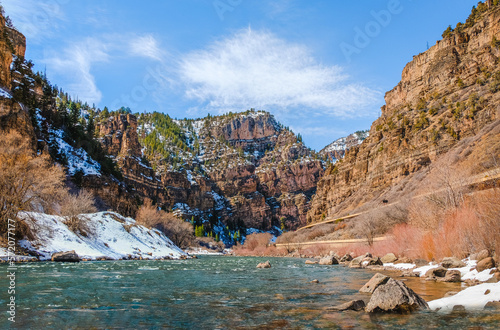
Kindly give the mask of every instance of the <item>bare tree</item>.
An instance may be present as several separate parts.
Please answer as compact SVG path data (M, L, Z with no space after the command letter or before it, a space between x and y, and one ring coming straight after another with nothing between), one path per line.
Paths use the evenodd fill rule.
M25 139L18 133L14 131L3 135L0 141L0 234L6 233L7 227L8 219L14 219L19 211L28 211L32 210L50 212L54 207L58 200L63 187L64 173L60 167L52 165L47 155L36 155L30 147Z

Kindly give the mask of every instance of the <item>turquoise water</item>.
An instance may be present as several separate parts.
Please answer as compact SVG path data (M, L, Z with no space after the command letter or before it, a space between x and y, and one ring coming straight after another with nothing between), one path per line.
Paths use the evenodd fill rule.
M243 329L308 328L391 328L395 329L448 327L456 329L477 326L493 328L500 323L499 313L476 313L443 315L432 312L422 312L407 316L381 315L371 316L365 313L326 311L327 307L337 305L353 299L370 297L358 293L358 289L374 274L365 271L336 266L305 265L303 259L283 258L257 258L215 257L211 256L193 260L177 261L122 261L84 262L77 264L45 263L32 263L19 266L16 281L18 306L15 327L24 329L115 328ZM7 278L2 276L0 281L2 307L7 303ZM269 259L273 267L269 269L255 269L257 263ZM13 327L12 323L7 321L7 314L3 311L1 324L3 328ZM7 267L3 264L0 268L6 274ZM319 279L319 284L309 283L314 279Z

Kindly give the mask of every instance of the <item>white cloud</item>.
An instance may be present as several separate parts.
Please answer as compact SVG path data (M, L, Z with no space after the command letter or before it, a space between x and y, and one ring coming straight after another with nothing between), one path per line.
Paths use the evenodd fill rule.
M149 58L155 60L160 61L164 58L165 54L163 50L159 46L157 40L151 35L146 35L134 38L130 42L130 51L132 55Z
M58 30L60 21L65 19L65 16L62 5L68 1L64 0L52 1L47 2L36 0L2 0L2 4L5 9L6 14L11 17L16 28L26 36L31 42L41 42L47 37L52 36L55 31Z
M82 100L91 103L98 103L102 97L101 91L97 88L94 76L91 72L92 65L101 62L105 62L109 60L109 56L107 52L108 46L100 41L93 38L88 38L84 40L74 43L70 45L60 53L55 53L45 59L48 71L55 73L65 78L64 88L70 95L77 96Z
M293 44L278 38L271 33L246 29L236 33L230 37L213 43L205 49L189 53L180 60L179 75L180 80L185 86L185 96L203 103L208 107L224 111L228 109L239 110L251 107L264 109L277 108L283 109L298 108L310 108L325 114L342 117L364 115L359 111L375 102L376 92L360 84L351 83L348 76L340 66L327 66L320 63L313 57L310 50L303 45Z

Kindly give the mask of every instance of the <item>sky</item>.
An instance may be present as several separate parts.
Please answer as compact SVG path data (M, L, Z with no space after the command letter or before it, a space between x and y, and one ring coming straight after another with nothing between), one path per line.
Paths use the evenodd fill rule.
M318 151L331 142L357 130L368 129L380 113L380 107L384 105L384 94L399 83L403 67L416 55L434 45L448 25L464 22L477 1L461 0L367 0L353 1L319 0L41 0L0 0L17 29L27 37L27 58L35 62L35 70L46 71L48 79L71 95L96 106L115 110L123 106L131 108L133 112L164 112L175 118L194 118L252 109L269 111L282 123L301 135L307 145Z

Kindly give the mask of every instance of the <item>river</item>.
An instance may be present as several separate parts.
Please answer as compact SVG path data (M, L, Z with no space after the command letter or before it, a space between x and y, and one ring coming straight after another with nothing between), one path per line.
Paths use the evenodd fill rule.
M19 265L16 275L16 323L9 322L4 311L1 324L3 328L13 327L26 329L113 328L245 329L288 328L308 329L327 328L382 328L387 329L436 328L447 327L455 329L474 327L494 328L500 321L500 313L488 312L443 314L427 311L402 316L396 315L372 315L362 312L332 312L325 309L358 298L368 300L369 296L358 293L359 289L374 273L338 266L305 265L303 259L285 258L254 258L211 256L203 256L195 260L143 261L116 261L84 262L76 264L44 262ZM427 300L436 298L454 287L441 287L437 290L437 284L427 285L420 280L412 279L406 283ZM2 307L8 302L7 290L8 284L6 276L2 276L0 282ZM257 263L269 259L272 265L271 269L255 269ZM7 274L7 265L1 265L2 272ZM320 283L310 283L315 278Z

